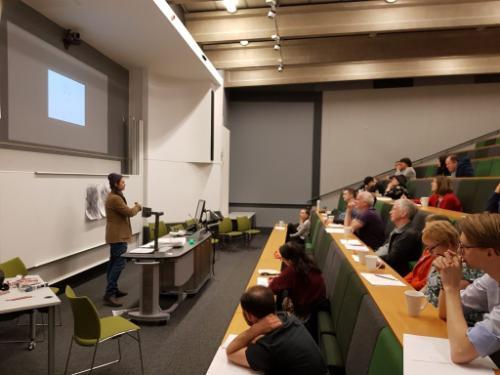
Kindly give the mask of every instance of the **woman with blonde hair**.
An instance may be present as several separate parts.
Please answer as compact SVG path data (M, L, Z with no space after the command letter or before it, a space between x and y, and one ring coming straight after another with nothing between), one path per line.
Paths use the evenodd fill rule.
M429 206L436 207L443 209L451 210L456 211L463 211L461 203L459 199L453 192L451 185L450 179L445 176L437 176L432 179L431 184L431 190L432 194L429 200Z

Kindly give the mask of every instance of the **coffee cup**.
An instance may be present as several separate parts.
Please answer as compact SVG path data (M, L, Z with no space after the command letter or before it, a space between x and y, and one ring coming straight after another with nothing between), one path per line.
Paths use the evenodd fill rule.
M409 315L413 317L417 317L426 306L428 302L423 292L412 290L406 290L404 293L406 297L408 312Z
M367 267L368 271L370 271L371 272L376 270L377 268L377 266L378 256L374 255L366 255L365 258L365 263Z
M279 220L278 225L280 227L285 227L285 222L283 220Z
M359 263L362 264L366 264L366 260L367 252L361 251L357 252L357 254L359 259Z
M424 207L428 207L429 205L429 197L421 197L420 201L422 206Z

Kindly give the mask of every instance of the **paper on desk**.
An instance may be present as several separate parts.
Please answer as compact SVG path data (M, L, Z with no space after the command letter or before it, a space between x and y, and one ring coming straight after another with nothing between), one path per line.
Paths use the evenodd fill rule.
M267 287L269 285L269 281L267 277L257 277L257 285L259 285Z
M453 363L450 359L449 339L404 334L403 340L404 354L404 375L411 375L433 374L448 375L468 375L493 374L492 369L496 369L496 367L489 357L483 358L479 358L466 365L458 365Z
M359 262L359 256L357 255L352 255L352 258L357 262Z
M361 251L365 252L369 251L368 247L364 246L366 245L361 245L351 244L349 243L345 245L346 249L351 250Z
M364 246L362 242L360 240L356 239L341 239L340 242L345 245L362 245Z
M227 358L226 349L229 344L237 335L231 333L228 337L221 347L220 346L214 357L206 375L240 375L257 374L261 374L258 372L256 372L248 368L241 367L230 362Z
M154 252L154 248L150 247L140 247L129 251L129 253L136 254L147 254L152 253Z
M338 234L342 234L344 233L344 229L342 228L326 228L325 231L330 234L334 234L332 233Z
M158 240L158 242L162 244L175 245L184 245L186 242L186 237L165 237Z
M327 227L332 228L341 228L345 227L341 224L340 224L331 223L327 225Z
M362 272L361 274L369 283L373 285L386 286L405 286L407 285L403 283L393 276L389 274L384 274L364 273Z
M284 230L287 228L283 226L275 226L274 229L279 230Z

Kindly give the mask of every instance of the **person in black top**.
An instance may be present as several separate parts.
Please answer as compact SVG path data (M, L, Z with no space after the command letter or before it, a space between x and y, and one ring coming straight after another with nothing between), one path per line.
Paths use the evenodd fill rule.
M456 154L451 154L446 158L445 163L446 167L449 172L451 177L474 177L474 169L472 165L469 157L464 157L460 160Z
M240 334L228 345L226 352L229 360L234 363L258 371L262 371L267 375L279 374L296 375L327 375L328 371L318 347L311 336L302 324L294 317L285 313L276 313L273 293L269 288L257 285L250 288L243 294L240 301L244 317L250 328Z
M500 215L500 183L499 183L491 197L489 199L487 203L486 211L490 213L499 213Z

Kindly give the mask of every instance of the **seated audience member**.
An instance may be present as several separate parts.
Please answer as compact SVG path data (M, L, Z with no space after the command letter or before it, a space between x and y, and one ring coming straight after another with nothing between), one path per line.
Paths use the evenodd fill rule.
M449 172L451 177L474 177L474 170L469 157L465 157L459 160L457 154L450 154L446 159L445 163L446 167Z
M411 222L417 211L415 204L407 199L400 199L394 203L390 213L390 218L395 227L382 247L378 249L376 253L397 272L404 277L409 271L409 267L408 262L418 260L422 251L422 247L420 235L416 230L411 227Z
M377 181L374 177L370 176L368 176L364 178L363 183L358 190L359 191L366 191L372 193L373 193L377 190L376 185L377 185Z
M451 183L449 178L445 176L438 176L433 178L431 182L431 190L432 194L429 200L429 206L450 210L457 211L462 211L462 207L461 203L459 199L453 192L451 187Z
M446 167L446 161L447 155L440 155L438 159L436 172L436 176L448 176L451 174L450 173Z
M454 363L468 363L478 357L495 355L498 363L498 353L500 349L500 214L480 214L468 215L460 221L460 240L457 252L447 251L444 256L436 258L433 264L440 274L443 288L439 297L439 313L441 318L446 319L451 358ZM462 277L462 261L465 261L468 266L484 270L485 274L476 280L464 290L460 290ZM464 314L470 312L484 313L482 321L476 323L472 328L468 327Z
M300 210L299 217L299 224L288 224L287 236L286 240L287 242L291 240L296 241L304 245L306 239L309 235L310 229L310 210L304 208Z
M229 360L234 363L258 371L262 371L266 374L319 375L327 375L328 371L325 365L318 347L311 336L297 318L284 312L275 312L275 306L274 295L270 289L262 286L253 286L243 294L240 301L244 318L250 327L239 335L228 345L226 352Z
M346 227L350 227L354 233L358 236L360 240L373 249L376 249L384 243L385 237L385 226L378 212L373 208L374 198L371 193L366 192L358 193L357 198L346 207L346 212L344 224ZM357 217L353 219L352 212L355 207L358 211Z
M496 188L494 192L487 202L487 206L486 211L492 213L500 213L500 183L499 183Z
M431 269L432 263L435 258L432 253L433 245L428 245L432 240L427 233L435 233L433 232L425 232L431 222L444 221L451 223L450 219L447 216L435 214L426 217L425 222L425 226L422 233L422 240L424 248L422 254L412 271L409 272L404 278L415 290L421 290L427 283L427 279Z
M307 256L302 245L294 242L288 242L281 246L279 250L282 260L286 267L279 275L271 280L269 287L274 293L278 295L286 291L293 307L292 312L289 304L286 310L292 313L302 321L313 337L317 335L315 321L317 309L326 299L326 289L324 280L320 270L309 256Z
M348 188L343 190L342 197L343 199L346 203L346 207L350 202L354 202L354 201L356 197L357 193L354 189L350 188ZM338 223L343 223L345 218L345 210L344 212L340 212L334 220ZM354 209L352 213L354 219L356 217L357 213L355 209Z
M397 162L397 166L396 170L395 175L402 175L407 179L405 180L409 181L416 178L416 172L414 168L412 167L412 163L410 159L406 157L401 159Z
M396 175L391 177L389 183L386 188L384 196L389 197L395 200L397 200L404 196L408 198L408 191L406 187L406 178L402 175Z

